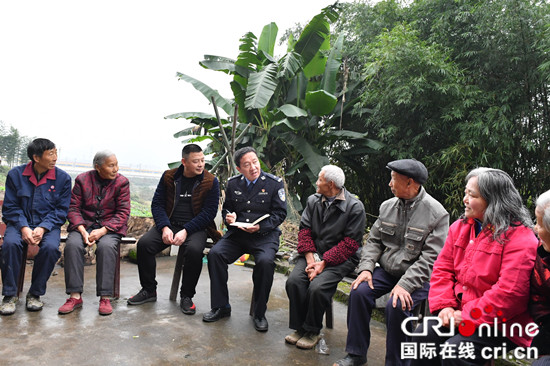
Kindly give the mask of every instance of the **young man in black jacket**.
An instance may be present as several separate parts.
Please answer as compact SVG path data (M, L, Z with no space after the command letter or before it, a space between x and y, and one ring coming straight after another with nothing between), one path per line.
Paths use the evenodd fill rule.
M208 235L216 242L220 236L214 224L214 219L218 211L219 199L219 183L216 177L204 169L204 154L199 146L195 144L188 144L183 148L182 153L181 165L176 169L167 170L163 173L154 195L151 207L155 226L140 239L137 245L137 256L139 276L142 288L139 293L128 299L128 305L139 305L147 302L156 301L156 255L170 245L181 246L180 250L185 250L184 274L180 293L181 297L180 306L183 313L190 315L195 314L196 307L192 300L201 273L203 253Z

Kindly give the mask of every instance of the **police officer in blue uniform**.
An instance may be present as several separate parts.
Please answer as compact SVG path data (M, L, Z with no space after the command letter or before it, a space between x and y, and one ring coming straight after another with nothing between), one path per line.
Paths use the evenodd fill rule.
M274 260L279 247L279 237L281 233L279 226L285 220L287 213L284 185L281 178L262 171L256 152L252 147L244 147L235 152L234 161L240 174L229 179L222 214L228 230L221 240L211 249L208 255L208 266L211 283L211 311L203 315L203 322L214 322L231 314L227 284L228 278L228 264L232 263L245 253L253 254L255 263L253 273L254 295L254 326L257 331L263 332L268 330L268 323L265 317L267 303L272 285L275 266ZM270 215L254 225L250 225L266 214ZM234 226L240 223L247 223L244 225Z

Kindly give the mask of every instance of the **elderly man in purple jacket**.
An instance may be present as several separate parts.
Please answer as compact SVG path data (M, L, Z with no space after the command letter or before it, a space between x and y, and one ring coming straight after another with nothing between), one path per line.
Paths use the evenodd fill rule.
M10 170L6 179L4 203L2 209L2 219L7 224L2 250L2 259L0 263L3 284L2 293L4 297L0 309L0 315L10 315L15 312L18 299L17 294L17 278L22 264L22 251L26 250L25 245L41 247L34 260L31 286L26 298L26 306L28 311L40 311L43 307L43 303L39 298L46 293L46 284L60 255L59 247L60 237L60 228L65 222L70 201L71 179L67 173L55 166L57 159L57 150L54 143L47 139L40 138L34 140L28 145L27 152L30 162L25 165L18 166Z
M327 165L322 168L317 181L317 193L310 196L301 218L297 249L300 256L286 283L286 289L290 303L290 317L289 326L296 331L284 338L288 344L294 344L299 348L312 349L319 342L323 315L333 296L340 281L355 268L359 261L357 252L361 245L365 227L365 211L362 202L344 188L345 176L341 168L333 165Z
M113 152L106 150L97 153L93 160L94 169L77 176L72 193L68 216L69 222L69 232L64 253L64 264L66 291L70 296L58 310L59 314L66 314L82 306L83 302L81 295L83 291L84 273L84 258L86 249L96 244L96 295L100 296L99 307L99 315L108 315L112 313L112 308L109 297L114 295L114 279L119 245L122 237L126 234L128 219L130 215L130 185L127 178L118 173L118 160Z

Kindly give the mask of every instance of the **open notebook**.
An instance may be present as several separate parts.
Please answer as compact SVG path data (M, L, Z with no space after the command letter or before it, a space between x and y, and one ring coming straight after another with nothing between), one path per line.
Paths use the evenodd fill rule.
M246 228L251 227L257 224L261 221L270 216L269 214L265 214L253 222L252 223L244 222L239 222L237 221L229 225L234 226Z

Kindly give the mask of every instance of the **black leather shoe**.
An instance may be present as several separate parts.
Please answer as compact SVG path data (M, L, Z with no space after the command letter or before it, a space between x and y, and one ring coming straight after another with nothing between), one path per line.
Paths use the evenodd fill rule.
M340 360L336 361L337 362L333 364L336 366L362 366L367 364L367 361L365 356L361 356L348 354L346 357Z
M231 307L226 307L228 308L223 307L225 308L215 308L213 309L209 312L204 314L203 317L203 321L206 322L214 322L220 320L221 318L228 317L231 315Z
M254 320L254 326L257 331L262 332L266 332L268 329L268 322L264 315L263 317L260 318L254 317L253 322Z

